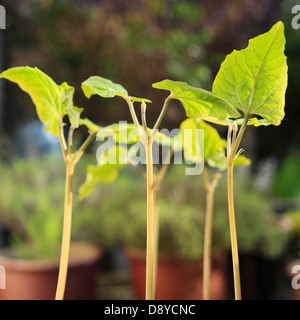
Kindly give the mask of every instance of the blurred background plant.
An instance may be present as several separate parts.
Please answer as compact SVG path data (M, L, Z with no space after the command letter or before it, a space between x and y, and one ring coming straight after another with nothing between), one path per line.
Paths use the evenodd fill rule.
M178 165L173 165L168 172L161 188L158 201L160 214L160 252L166 252L174 254L183 259L194 260L201 258L203 253L203 241L205 198L205 191L201 177L185 176L185 167ZM105 185L97 185L91 196L98 201L99 208L92 221L85 220L87 224L82 226L81 230L88 234L94 239L100 240L105 247L113 247L118 245L129 248L145 249L146 240L145 231L146 223L143 180L138 175L133 178L134 172L124 170L113 184ZM238 193L236 200L236 204L238 212L237 223L239 245L241 252L248 253L254 252L271 259L276 258L282 254L287 245L288 235L282 228L274 210L266 197L251 187L251 180L247 171L241 171L236 182ZM227 210L226 179L222 178L216 190L215 201L215 212L213 238L213 253L227 251L230 245ZM128 197L135 200L129 202Z
M28 259L43 259L58 260L60 252L61 238L63 220L64 190L64 183L65 169L59 157L49 157L27 160L17 159L10 164L1 164L1 179L5 186L0 191L0 223L5 229L9 231L9 243L19 258ZM92 208L89 207L87 211L75 201L74 208L75 212L73 222L73 231L72 235L74 240L85 240L77 237L84 218L93 221ZM79 184L78 180L73 192L75 192ZM84 166L78 171L84 173ZM87 212L92 214L92 216L88 215Z

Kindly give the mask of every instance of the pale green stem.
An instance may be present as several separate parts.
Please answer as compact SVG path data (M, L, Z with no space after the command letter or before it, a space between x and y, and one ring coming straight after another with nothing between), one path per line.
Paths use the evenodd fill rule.
M173 98L171 94L165 101L163 107L159 116L153 128L151 133L152 139L153 139L163 119L168 107L169 103L172 99Z
M63 229L63 233L61 251L60 264L59 269L59 273L55 300L63 300L64 295L67 276L68 265L70 248L71 230L72 214L72 185L74 170L74 166L72 163L68 163L66 169L65 193L64 216Z
M93 138L96 133L91 133L84 143L82 145L76 155L75 159L73 159L74 155L71 153L72 149L72 145L73 129L70 129L71 131L68 136L69 150L69 156L62 130L60 130L60 139L66 165L65 193L64 211L64 215L63 230L61 252L58 279L55 300L62 300L64 296L65 289L67 277L68 266L70 249L71 235L72 213L72 203L73 193L72 189L73 185L73 178L75 166L80 159L86 149L91 142Z
M59 137L61 148L63 153L64 161L67 162L68 160L68 151L66 143L64 136L64 132L63 129L64 124L62 122L59 127Z
M74 158L73 160L76 165L83 155L85 151L91 143L97 133L98 132L90 132L89 136L87 138L83 143L76 153L75 152Z
M234 280L234 284L235 300L241 300L241 293L240 274L239 265L238 246L236 228L235 217L234 204L234 200L233 177L233 170L234 162L228 163L227 170L227 177L228 199L228 206L229 216L230 232L231 244L232 256L233 270Z
M209 181L206 170L204 168L203 174L204 182L206 193L206 211L205 216L204 239L204 244L203 267L203 299L207 301L210 297L210 288L211 266L211 255L212 241L213 219L214 197L215 190L217 183L221 176L220 174L215 174L212 180L213 181Z
M229 142L228 148L229 152L227 155L227 178L228 200L228 208L229 216L230 232L231 244L232 256L233 268L234 282L235 300L241 300L241 295L240 272L239 266L238 245L236 227L235 217L234 202L234 196L233 175L234 163L237 152L248 122L249 115L245 115L243 123L236 138L236 132L235 132L231 143ZM230 131L232 128L229 128Z
M70 156L70 158L73 153L73 138L74 128L71 126L69 130L68 136L68 140L69 156Z
M161 167L159 172L155 178L154 185L153 183L154 199L154 252L154 296L155 296L157 281L158 255L159 257L159 223L160 219L159 217L158 196L158 192L164 177L167 171L169 164L168 162L165 162ZM173 155L175 149L171 149L169 155L166 157L170 159Z
M204 177L204 181L206 193L206 211L205 216L204 239L204 243L203 266L203 299L208 301L210 294L210 285L211 263L211 250L212 236L213 214L213 202L214 190L212 189L207 177L206 170L204 170L203 173Z
M158 259L159 253L159 210L157 200L158 191L158 187L155 183L153 188L154 196L154 211L153 209L154 215L154 219L153 217L154 225L154 248L153 271L153 285L154 297L155 297L157 282Z
M146 251L147 249L146 256L146 300L154 300L154 269L155 255L154 251L155 251L154 245L155 237L155 225L154 200L153 177L153 170L152 147L152 142L148 141L146 148L147 168L147 246Z

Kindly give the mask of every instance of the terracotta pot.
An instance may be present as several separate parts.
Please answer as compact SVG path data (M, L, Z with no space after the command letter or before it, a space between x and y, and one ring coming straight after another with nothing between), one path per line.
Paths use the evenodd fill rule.
M6 289L0 290L0 300L54 300L58 276L59 263L45 260L22 260L12 257L10 248L0 249L0 264L5 268L6 278ZM70 251L70 259L64 300L91 300L95 298L94 294L95 286L95 277L97 269L97 264L102 254L101 250L97 247L84 243L72 243Z
M157 281L156 288L156 295L155 299L160 300L203 300L203 280L202 276L203 272L203 260L201 259L190 262L182 261L170 255L160 255L158 259ZM146 262L145 252L131 249L126 251L126 254L130 262L131 270L131 274L133 289L136 299L141 300L145 300L145 284ZM211 281L210 298L213 300L221 300L226 299L227 290L226 275L227 259L225 254L221 254L213 258L212 262Z

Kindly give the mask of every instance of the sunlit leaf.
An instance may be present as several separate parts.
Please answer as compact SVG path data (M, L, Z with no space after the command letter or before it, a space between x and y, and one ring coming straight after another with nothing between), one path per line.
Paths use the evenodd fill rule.
M113 83L113 82L107 79L97 76L92 76L82 83L82 89L87 98L90 98L91 96L96 94L102 97L113 97L117 95L123 95L128 96L127 92L121 85Z
M67 84L68 83L64 83L61 85L61 89L62 87L64 91L64 97L62 101L63 104L66 112L68 116L72 127L74 128L78 128L79 126L80 116L83 110L83 108L79 108L73 105L73 98L75 90L75 89Z
M0 74L0 78L4 78L9 80L18 84L22 90L29 94L36 107L36 109L39 119L46 125L45 130L50 131L54 136L59 136L59 127L61 120L66 113L66 111L63 102L65 98L65 93L63 87L58 86L51 78L37 68L25 67L18 67L9 69Z
M234 51L226 57L215 79L213 86L213 92L227 101L248 116L255 114L264 118L266 122L258 120L251 123L257 126L269 124L276 125L280 124L284 116L285 94L287 86L287 68L286 57L284 53L285 44L284 27L282 22L278 22L269 31L250 40L247 48L239 51Z
M79 122L80 125L84 125L89 131L93 132L97 132L103 128L94 123L90 120L87 118L83 118L85 119L80 119Z
M110 183L114 181L118 176L118 171L124 167L128 164L127 159L127 149L120 146L114 146L110 148L105 153L99 157L97 165L89 165L87 168L87 174L85 182L80 186L79 191L79 199L82 200L90 195L93 191L95 187L98 183Z
M214 117L220 119L235 118L240 117L239 112L229 103L222 98L215 94L203 89L193 87L183 82L168 80L164 80L158 83L154 83L152 86L158 89L167 90L171 92L171 98L179 100L183 105L185 109L186 113L188 117L196 118L207 117Z

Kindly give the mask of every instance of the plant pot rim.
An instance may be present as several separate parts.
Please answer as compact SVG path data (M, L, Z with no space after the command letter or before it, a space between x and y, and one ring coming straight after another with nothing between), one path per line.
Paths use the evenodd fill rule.
M0 264L6 268L12 270L34 271L45 270L56 270L59 265L59 260L41 259L21 259L17 257L12 253L12 249L10 247L0 248ZM69 267L78 267L82 265L92 264L96 262L101 258L103 254L103 250L99 247L86 242L72 242L70 248L70 252Z

